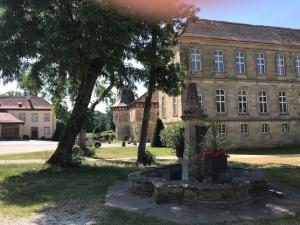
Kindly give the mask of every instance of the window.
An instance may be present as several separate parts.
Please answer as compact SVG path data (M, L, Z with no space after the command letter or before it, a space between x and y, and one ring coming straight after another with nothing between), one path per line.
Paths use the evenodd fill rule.
M32 122L38 122L38 113L32 113Z
M50 113L45 113L44 116L44 122L50 122Z
M200 49L194 48L191 51L191 68L192 72L196 72L201 71L201 54Z
M197 92L198 98L199 107L202 111L203 107L203 94L201 88L197 88Z
M19 120L26 122L26 114L24 113L19 113Z
M220 113L221 114L226 112L225 99L225 91L223 90L216 90L216 103L217 113Z
M162 100L162 117L165 118L166 118L166 105L165 98L163 95Z
M248 124L241 124L241 134L248 134Z
M247 102L247 98L246 91L240 90L238 93L238 104L239 114L246 114L248 110L247 107L248 103Z
M46 135L50 135L50 127L44 127L44 131L43 134Z
M223 73L224 71L224 61L223 52L220 50L216 50L214 54L214 71L218 73Z
M262 133L266 133L264 134L269 133L269 125L267 124L262 124Z
M177 98L175 97L173 97L173 116L177 116Z
M300 76L300 56L297 56L295 60L295 63L296 75Z
M257 74L260 75L264 75L265 73L265 57L263 53L259 53L257 56L256 64L257 70Z
M245 74L245 56L243 52L238 52L236 56L236 73L239 74Z
M279 92L279 110L280 114L287 114L288 112L287 94L286 92L281 92L283 91Z
M289 126L286 122L285 124L282 124L282 133L286 134L289 133Z
M260 91L259 94L259 109L261 114L267 114L268 112L267 94L265 91Z
M285 62L284 55L278 54L276 56L277 73L277 74L281 76L285 75Z
M219 134L226 134L227 130L226 132L226 125L224 124L219 124Z

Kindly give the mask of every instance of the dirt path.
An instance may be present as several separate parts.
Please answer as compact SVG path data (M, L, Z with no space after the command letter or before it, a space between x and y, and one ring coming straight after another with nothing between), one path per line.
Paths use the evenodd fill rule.
M0 216L0 225L90 225L95 223L95 215L99 215L103 211L104 211L103 207L99 207L101 203L96 201L92 202L72 201L62 202L57 205L53 206L47 206L43 209L33 214L29 217L17 219L6 219Z

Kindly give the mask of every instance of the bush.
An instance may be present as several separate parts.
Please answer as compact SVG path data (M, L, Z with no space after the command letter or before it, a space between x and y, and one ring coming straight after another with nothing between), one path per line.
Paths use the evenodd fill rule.
M56 141L60 141L61 138L64 131L66 125L63 121L57 120L56 125L56 129L53 135L53 140Z
M175 149L178 147L176 146L180 146L184 145L184 128L183 123L176 123L178 124L173 124L168 126L163 130L161 131L160 136L162 143L167 147L169 147Z
M153 134L151 142L151 147L163 147L163 145L161 141L160 135L161 131L165 128L164 127L162 120L158 118L156 122L156 123Z
M23 140L29 140L29 138L30 140L29 135L23 135Z
M74 146L72 149L72 151L67 153L66 161L65 165L68 166L72 167L76 166L80 166L82 164L83 156L84 158L84 153L83 149L82 149L78 146Z
M87 157L91 157L95 156L96 153L95 148L89 147L87 147L83 149L82 148L84 156Z
M156 159L155 154L154 156L151 152L147 151L146 150L144 157L142 159L143 165L148 166L146 165L151 165L155 163Z

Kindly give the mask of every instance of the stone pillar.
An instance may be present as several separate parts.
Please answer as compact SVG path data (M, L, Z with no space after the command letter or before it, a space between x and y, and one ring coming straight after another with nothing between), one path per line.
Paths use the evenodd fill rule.
M202 109L200 108L198 99L197 88L195 83L191 83L188 85L187 92L186 109L183 114L182 119L185 125L185 149L183 158L182 169L182 180L185 181L200 180L203 178L202 173L202 161L198 155L201 149L201 144L204 140L204 137L206 133L208 128L205 124L204 121L206 117L203 113Z

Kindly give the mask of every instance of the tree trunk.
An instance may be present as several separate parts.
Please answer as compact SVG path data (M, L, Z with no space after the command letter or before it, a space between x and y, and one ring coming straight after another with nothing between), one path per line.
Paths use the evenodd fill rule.
M140 137L140 141L138 149L138 156L137 163L140 163L145 164L144 161L146 150L147 137L149 124L151 108L152 100L152 96L155 90L156 78L156 72L155 74L156 68L156 64L157 40L157 36L156 27L153 27L152 32L152 43L151 41L152 58L151 67L149 73L149 82L147 92L148 92L146 98L145 102L143 118Z
M77 135L84 124L83 123L91 98L94 86L96 82L98 75L91 73L86 75L86 79L81 82L78 93L73 110L71 114L68 122L61 139L56 150L53 154L48 161L49 164L63 166L67 166L69 162L68 161L68 155L72 153L72 149Z
M86 142L86 130L83 128L82 128L79 134L79 145L81 149L85 149L87 147Z

